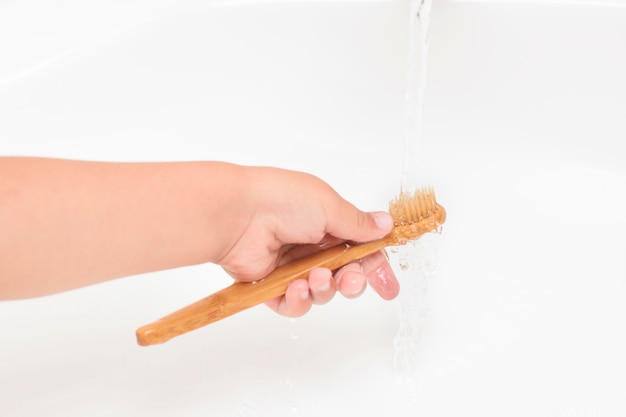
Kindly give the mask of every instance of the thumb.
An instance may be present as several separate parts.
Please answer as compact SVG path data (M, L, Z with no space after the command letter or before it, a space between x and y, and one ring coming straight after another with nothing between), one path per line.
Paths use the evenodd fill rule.
M381 238L390 232L393 226L393 220L390 214L384 211L368 212L364 212L358 209L353 205L342 199L341 203L336 205L334 209L327 212L327 221L326 232L331 235L345 240L349 240L357 242L365 242Z

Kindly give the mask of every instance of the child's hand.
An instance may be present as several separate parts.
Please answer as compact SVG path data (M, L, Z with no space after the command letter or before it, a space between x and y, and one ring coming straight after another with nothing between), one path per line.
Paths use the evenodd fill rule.
M0 300L41 296L126 276L208 262L218 263L237 280L248 281L262 279L280 264L347 240L361 242L377 239L387 234L392 226L391 217L385 212L367 213L359 211L318 178L307 174L272 168L247 167L212 161L165 163L107 163L38 158L0 158ZM337 290L348 297L356 297L364 291L367 282L385 299L394 298L398 292L398 283L383 253L377 253L359 262L348 265L335 272L334 278L329 270L314 269L307 280L297 280L290 285L285 295L268 303L278 313L289 316L303 315L313 303L321 304L330 300Z
M250 281L261 279L278 266L303 256L348 241L365 242L383 237L391 230L393 223L390 214L383 212L367 213L360 211L341 197L322 180L307 174L271 168L248 168L248 186L246 195L242 197L245 207L243 211L245 220L241 224L240 230L231 237L232 244L217 261L235 280ZM385 299L392 299L398 294L399 284L388 262L385 254L381 251L362 260L345 266L334 273L327 269L317 268L311 271L308 281L303 279L295 281L289 286L285 295L269 301L267 305L281 315L295 317L305 314L313 304L323 304L331 300L337 291L350 299L362 294L368 283Z

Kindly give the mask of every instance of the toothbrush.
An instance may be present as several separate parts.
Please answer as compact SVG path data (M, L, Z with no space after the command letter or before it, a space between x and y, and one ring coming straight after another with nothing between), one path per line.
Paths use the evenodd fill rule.
M445 209L437 203L433 188L427 187L417 191L413 194L402 193L389 203L389 212L394 220L394 226L391 232L383 238L365 243L345 243L296 260L290 263L280 266L264 278L254 282L237 282L211 295L170 314L154 322L141 327L136 332L138 345L145 346L163 343L173 338L217 321L284 294L289 284L296 279L306 279L311 268L322 267L334 270L349 263L363 258L388 246L404 245L426 233L438 230L445 221L446 215Z

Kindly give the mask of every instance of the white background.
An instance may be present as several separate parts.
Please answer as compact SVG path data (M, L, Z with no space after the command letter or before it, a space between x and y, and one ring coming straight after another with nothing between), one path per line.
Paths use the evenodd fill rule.
M427 285L428 317L423 320L416 379L410 393L396 379L393 339L399 327L398 301L383 302L369 291L357 301L338 298L293 322L259 307L160 346L142 348L135 345L134 329L231 283L218 267L206 265L143 275L49 297L0 304L0 416L64 416L349 415L448 416L616 416L625 414L626 220L626 152L626 9L617 2L478 3L435 1L430 24L428 69L418 183L432 184L449 215L442 234L427 237L423 246L438 270ZM362 209L381 209L399 192L405 123L404 113L408 35L408 4L403 1L363 2L158 2L125 2L16 0L0 2L0 154L122 161L214 159L303 170L319 175ZM412 273L397 271L403 283L412 278Z

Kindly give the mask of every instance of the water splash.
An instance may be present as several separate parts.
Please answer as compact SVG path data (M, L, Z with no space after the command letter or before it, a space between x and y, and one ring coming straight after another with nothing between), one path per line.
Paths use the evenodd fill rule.
M400 267L398 277L402 286L398 302L399 329L394 339L395 363L397 380L407 389L411 402L416 400L416 384L419 355L418 349L424 326L424 321L428 315L428 281L435 271L430 253L422 239L398 248L394 255ZM405 140L401 187L403 191L409 192L417 188L417 173L420 163L420 155L421 129L423 121L423 107L427 62L427 42L431 0L411 0L409 7L409 34L407 68L407 88L405 102Z

